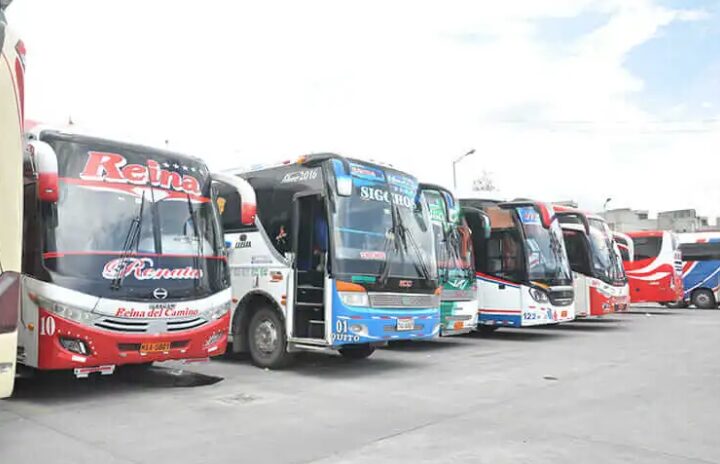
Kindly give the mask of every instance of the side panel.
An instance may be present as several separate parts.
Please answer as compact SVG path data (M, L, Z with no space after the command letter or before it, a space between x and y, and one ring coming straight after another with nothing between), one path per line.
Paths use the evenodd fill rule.
M245 233L227 233L225 237L229 252L229 264L231 275L232 296L234 303L231 316L232 321L238 303L251 292L261 292L271 296L280 308L284 310L287 335L292 338L293 325L292 314L283 302L292 305L293 274L289 264L283 260L269 244L263 232L256 230Z
M661 248L658 256L652 259L645 259L623 263L627 274L630 293L630 299L632 303L656 302L661 303L677 301L683 297L682 267L679 250L673 250L673 241L669 233L664 233Z
M479 316L478 324L483 325L489 325L512 326L519 327L523 325L523 320L521 286L483 273L476 273L477 280Z
M17 40L7 28L0 56L0 215L2 222L0 229L0 260L4 271L20 272L21 262L22 222L22 193L23 189L22 172L23 159L22 117L23 67L14 49ZM14 384L17 335L16 329L18 309L17 300L17 288L7 290L13 293L0 308L0 320L7 321L0 328L0 398L10 395Z
M574 279L575 305L576 317L586 317L590 315L590 294L589 284L586 276L578 273L574 273Z

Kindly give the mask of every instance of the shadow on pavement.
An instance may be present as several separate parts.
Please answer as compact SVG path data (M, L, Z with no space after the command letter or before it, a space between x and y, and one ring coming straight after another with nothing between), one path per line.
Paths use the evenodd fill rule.
M462 335L452 337L438 338L431 340L414 341L410 340L394 341L389 343L387 347L382 348L383 350L409 352L428 352L452 348L462 347L463 345L455 341L459 338L463 338Z
M77 379L71 371L58 371L36 372L33 376L17 379L14 394L10 401L18 401L31 400L35 402L75 399L92 399L103 396L121 393L130 393L141 390L153 389L198 387L212 385L223 380L223 377L211 376L193 372L183 369L176 369L164 367L149 367L127 366L118 368L113 375L105 376L94 374L87 378Z
M605 332L625 330L627 329L621 324L608 324L588 323L588 321L576 321L574 322L570 322L557 325L549 326L543 328L544 330L565 331L592 332Z
M648 314L652 315L665 316L673 316L682 315L685 313L681 311L671 310L659 310L655 309L647 310L638 309L634 309L623 314L635 315L639 315L643 316Z
M368 358L359 360L346 359L338 355L333 355L309 353L300 353L297 357L294 364L283 371L305 376L331 378L353 378L381 376L388 372L395 372L401 370L416 369L424 364L407 359L397 360L378 357L377 352Z
M504 341L523 341L536 342L565 337L563 335L549 331L535 331L543 326L537 326L530 329L512 329L500 328L491 333L475 332L467 335L468 338L480 338ZM543 327L552 327L550 326L545 326Z

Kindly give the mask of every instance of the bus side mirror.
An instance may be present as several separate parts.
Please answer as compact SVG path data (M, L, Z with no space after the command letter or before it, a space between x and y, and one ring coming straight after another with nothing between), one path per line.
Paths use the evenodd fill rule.
M49 144L38 140L28 141L27 149L35 169L35 173L37 177L37 194L39 201L47 203L57 203L59 199L59 189L58 166L57 157L53 149Z
M488 215L482 212L481 216L483 223L483 227L484 239L489 240L491 236L491 224L490 219Z

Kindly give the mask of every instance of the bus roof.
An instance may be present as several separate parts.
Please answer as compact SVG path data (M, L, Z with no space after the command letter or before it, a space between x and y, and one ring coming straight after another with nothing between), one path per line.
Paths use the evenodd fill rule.
M335 153L328 152L326 153L315 153L306 155L302 155L294 159L288 159L283 161L251 166L250 168L233 168L225 170L226 173L237 175L261 171L293 165L304 165L316 161L323 161L326 159L334 159L362 164L382 169L391 169L414 177L413 175L395 167L393 165L380 162L373 160L367 160L356 158L348 157Z
M162 154L170 158L176 159L179 161L189 161L205 165L204 159L198 157L160 148L147 146L100 137L93 135L87 135L83 133L74 131L60 130L38 125L26 132L26 136L31 140L39 140L41 134L50 134L64 140L71 142L92 144L90 143L111 143L125 149L148 154Z

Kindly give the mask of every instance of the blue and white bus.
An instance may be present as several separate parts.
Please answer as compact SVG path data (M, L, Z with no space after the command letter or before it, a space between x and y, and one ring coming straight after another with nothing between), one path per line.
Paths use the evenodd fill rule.
M683 300L701 309L712 309L717 308L720 301L720 232L702 232L700 233L685 233L677 235L680 243L679 249L682 255L683 267L682 272L684 291Z
M231 330L233 352L250 352L253 363L261 367L277 368L287 365L296 351L339 351L342 356L355 359L370 356L376 347L398 340L422 340L438 335L440 327L440 287L437 274L432 221L417 180L412 176L392 168L331 154L303 156L299 160L242 172L233 171L215 177L218 198L229 254L234 301Z

